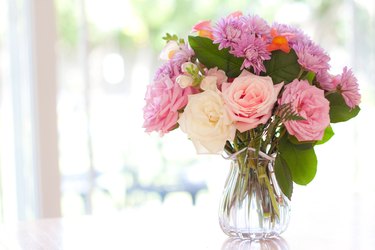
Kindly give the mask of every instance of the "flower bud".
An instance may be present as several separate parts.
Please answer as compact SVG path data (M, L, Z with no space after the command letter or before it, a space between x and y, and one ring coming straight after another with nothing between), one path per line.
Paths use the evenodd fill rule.
M185 75L179 75L176 79L176 81L179 85L181 88L185 88L189 87L193 85L193 78L189 76Z
M182 64L181 67L181 71L184 73L189 73L193 71L197 71L198 69L197 65L193 64L195 63L190 62L186 62Z

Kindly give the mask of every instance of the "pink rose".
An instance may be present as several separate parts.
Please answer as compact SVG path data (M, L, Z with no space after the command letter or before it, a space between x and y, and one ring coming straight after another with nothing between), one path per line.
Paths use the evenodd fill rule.
M192 89L190 87L183 89L171 79L165 75L154 80L154 82L148 86L145 98L146 104L143 110L144 112L144 122L143 127L146 128L146 132L158 131L162 135L170 131L176 126L179 114L178 110L186 106L188 99L188 95L192 93Z
M272 114L272 110L277 99L278 94L284 83L281 83L274 85L270 77L266 77L258 76L244 70L239 77L235 78L232 83L224 83L222 87L223 96L228 112L233 120L236 121L236 128L241 132L257 127L260 124L265 124Z
M330 122L329 111L329 102L324 95L324 91L314 86L309 85L308 81L304 80L300 81L296 79L286 86L279 103L284 104L290 103L294 111L295 111L306 120L293 121L287 121L284 123L289 134L293 135L300 141L308 141L321 140L324 134L325 129L329 126Z

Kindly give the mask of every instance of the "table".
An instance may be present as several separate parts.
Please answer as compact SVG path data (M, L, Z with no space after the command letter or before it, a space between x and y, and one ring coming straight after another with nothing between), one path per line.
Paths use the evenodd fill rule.
M177 208L160 206L144 208L127 209L118 213L111 213L107 215L97 215L68 218L44 219L31 222L21 222L9 225L0 225L0 249L19 249L44 250L65 249L155 249L194 250L207 249L211 250L248 249L306 250L313 249L368 250L375 249L375 203L369 199L364 204L360 197L345 196L337 197L332 201L319 199L319 204L313 199L315 205L294 202L291 220L288 230L278 239L262 242L241 241L229 238L222 233L218 224L217 215L211 208L205 209L201 207L181 207ZM336 206L329 206L338 200L341 202Z

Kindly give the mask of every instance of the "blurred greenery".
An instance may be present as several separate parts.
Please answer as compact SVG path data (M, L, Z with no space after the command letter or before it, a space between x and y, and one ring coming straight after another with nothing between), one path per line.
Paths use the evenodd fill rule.
M343 29L347 26L341 24L348 16L333 15L344 3L339 0L325 1L305 0L283 1L279 0L271 1L263 1L255 0L250 2L237 0L228 1L220 0L194 1L190 0L127 0L130 7L131 15L124 11L124 19L120 22L121 26L105 31L99 29L97 23L101 20L93 20L88 18L89 42L91 46L105 44L110 40L116 43L120 48L139 47L151 47L156 50L160 50L165 42L161 38L167 32L184 37L188 35L191 28L197 21L207 19L217 20L220 16L224 16L236 10L241 10L245 13L258 14L270 22L276 21L274 19L280 11L293 5L302 5L311 12L311 19L315 20L319 29L318 34L334 31L335 43L339 40L344 43ZM71 48L76 45L78 40L80 20L79 20L81 0L55 0L56 2L58 17L58 27L59 35L64 45ZM94 6L92 2L86 0L86 6ZM104 12L112 10L113 6L111 8L100 10ZM86 12L91 9L86 7ZM366 17L366 13L360 16ZM326 23L330 23L327 28Z
M55 2L57 14L57 18L58 36L63 43L64 46L71 48L77 45L78 38L79 20L78 14L76 10L78 8L74 8L74 0L56 0Z

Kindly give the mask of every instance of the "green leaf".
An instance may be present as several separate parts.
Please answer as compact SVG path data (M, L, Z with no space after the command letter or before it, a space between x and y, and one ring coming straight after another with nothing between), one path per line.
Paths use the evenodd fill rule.
M173 41L178 41L178 36L175 34L172 35L168 33L165 33L167 34L163 37L161 38L164 40L166 40L166 42Z
M298 149L308 149L314 146L314 145L316 141L304 141L300 142L295 136L288 134L288 138L289 142L293 143Z
M334 132L330 124L325 130L324 133L322 140L318 141L317 141L316 145L320 145L323 144L332 138L334 134Z
M287 164L289 168L294 182L301 185L305 185L312 181L315 176L317 169L317 158L313 147L308 147L307 149L303 149L292 143L288 140L285 135L280 141L278 149L281 156Z
M272 52L271 59L264 62L266 69L266 75L270 76L275 84L279 83L284 81L285 84L289 83L298 77L301 69L300 65L298 63L298 58L293 49L288 53L283 52L279 50Z
M330 104L330 119L332 123L336 123L346 121L354 117L359 113L360 109L358 106L352 109L346 105L344 99L340 93L334 92L336 93L329 94L326 98L329 100Z
M194 51L195 55L202 64L209 68L217 67L225 71L227 76L233 78L239 76L241 72L240 68L241 68L244 58L238 58L229 53L229 49L225 49L219 50L218 48L219 44L213 44L212 40L208 38L196 36L189 36L188 40L191 47Z
M290 200L292 195L293 189L293 185L292 176L289 168L285 160L279 155L278 154L275 160L275 164L274 169L276 178L279 185L279 186L284 194L285 194Z

